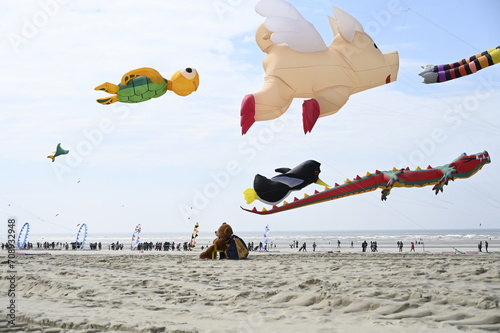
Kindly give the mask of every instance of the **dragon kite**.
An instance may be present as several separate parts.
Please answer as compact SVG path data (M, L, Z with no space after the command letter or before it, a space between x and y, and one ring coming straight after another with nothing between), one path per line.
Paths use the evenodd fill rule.
M273 205L271 209L264 208L260 211L255 208L251 209L241 208L246 211L262 215L275 213L306 206L372 191L378 188L382 189L381 200L386 200L390 192L393 187L422 187L430 185L434 185L433 190L437 194L443 191L443 187L451 180L471 177L485 165L491 162L490 156L486 150L480 153L471 155L463 154L452 162L448 164L434 168L429 165L425 170L418 167L414 170L407 169L398 169L394 168L390 171L380 171L376 170L373 174L368 172L364 177L357 176L352 180L347 179L343 185L336 184L333 188L325 187L325 190L321 192L316 191L311 195L304 194L304 198L300 199L296 198L291 202L284 201L281 206Z

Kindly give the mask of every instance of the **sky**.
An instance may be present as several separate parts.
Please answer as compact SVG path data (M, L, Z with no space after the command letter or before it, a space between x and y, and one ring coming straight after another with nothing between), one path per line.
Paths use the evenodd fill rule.
M262 231L267 224L275 231L499 228L500 204L500 166L496 162L500 152L500 66L493 66L461 79L426 86L419 75L422 65L452 63L498 45L500 3L495 0L466 1L360 0L289 0L317 29L328 46L333 38L327 16L333 16L332 5L340 8L357 18L382 52L399 51L400 65L397 82L355 94L337 114L319 119L311 133L303 135L300 98L295 100L285 114L274 121L256 122L244 137L241 133L239 112L243 96L261 90L264 77L262 62L265 56L255 42L255 30L265 19L254 11L257 0L109 1L42 0L4 3L0 15L0 61L3 77L0 81L0 219L17 218L19 225L29 221L32 234L76 233L78 224L86 223L90 233L131 233L139 222L149 232L191 232L195 222L200 222L200 232L213 232L223 221L232 224L234 231ZM394 188L386 201L380 201L380 190L272 215L260 216L245 212L239 207L253 208L245 203L242 192L252 186L256 173L272 177L276 168L294 166L311 158L321 163L321 179L331 185L373 170L448 164L464 152L471 154L488 151L493 161L471 178L452 181L437 197L430 188ZM199 90L184 98L169 91L160 98L137 104L99 105L95 100L107 95L93 88L104 82L118 83L124 72L141 67L155 67L166 79L179 69L194 67L200 75ZM47 157L59 143L71 152L51 162ZM324 189L318 185L311 185L294 196ZM0 228L0 240L6 238L7 226ZM266 205L256 202L258 209Z

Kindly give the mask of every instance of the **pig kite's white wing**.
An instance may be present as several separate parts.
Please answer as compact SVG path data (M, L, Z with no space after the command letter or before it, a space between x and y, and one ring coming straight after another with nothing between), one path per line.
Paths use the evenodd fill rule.
M301 52L314 52L327 50L327 48L321 36L312 24L305 19L297 10L294 6L283 0L262 0L256 4L256 12L262 16L266 17L264 24L265 28L272 32L271 41L277 44L286 44L293 50Z

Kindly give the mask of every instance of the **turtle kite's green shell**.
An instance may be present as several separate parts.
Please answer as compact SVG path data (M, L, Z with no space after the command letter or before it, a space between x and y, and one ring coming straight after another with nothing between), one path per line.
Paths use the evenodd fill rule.
M159 97L166 93L167 89L167 79L163 84L154 83L148 78L144 76L140 76L133 79L129 82L127 86L123 86L122 84L117 84L120 88L117 94L119 102L132 103L136 103L146 101L150 99Z

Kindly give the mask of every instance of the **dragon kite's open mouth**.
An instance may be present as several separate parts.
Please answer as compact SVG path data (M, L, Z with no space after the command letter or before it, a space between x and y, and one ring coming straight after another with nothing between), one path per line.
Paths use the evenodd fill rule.
M391 82L391 75L389 74L386 79L386 84L387 84Z

